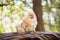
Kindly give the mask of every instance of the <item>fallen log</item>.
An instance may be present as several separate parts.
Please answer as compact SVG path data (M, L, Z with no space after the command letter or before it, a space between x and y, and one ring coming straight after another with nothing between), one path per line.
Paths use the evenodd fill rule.
M56 33L48 32L40 32L28 33L19 33L15 32L17 33L8 33L0 34L0 40L60 40L60 33Z

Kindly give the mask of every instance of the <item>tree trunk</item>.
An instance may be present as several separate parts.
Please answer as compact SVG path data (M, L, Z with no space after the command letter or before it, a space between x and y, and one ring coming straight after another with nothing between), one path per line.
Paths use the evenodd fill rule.
M45 31L44 26L43 20L42 17L43 13L42 15L42 9L41 0L33 0L33 9L37 17L37 20L38 24L36 30L37 31Z

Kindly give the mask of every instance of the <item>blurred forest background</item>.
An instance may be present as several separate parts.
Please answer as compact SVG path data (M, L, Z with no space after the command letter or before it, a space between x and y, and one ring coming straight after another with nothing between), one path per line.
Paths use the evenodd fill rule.
M33 9L33 0L0 0L0 33L7 33L12 32L16 32L16 27L15 29L16 25L17 25L23 20L25 12L27 12L27 10L32 11L28 9ZM43 11L43 15L42 15L44 23L45 31L54 32L60 32L60 0L41 0L42 10ZM38 0L36 0L36 1L37 1Z

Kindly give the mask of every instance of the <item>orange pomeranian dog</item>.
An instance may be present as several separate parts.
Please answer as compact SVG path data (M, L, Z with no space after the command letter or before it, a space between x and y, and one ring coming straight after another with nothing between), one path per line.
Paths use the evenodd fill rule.
M35 32L35 30L37 23L36 14L35 16L34 12L29 12L27 16L26 16L21 24L17 26L17 32Z

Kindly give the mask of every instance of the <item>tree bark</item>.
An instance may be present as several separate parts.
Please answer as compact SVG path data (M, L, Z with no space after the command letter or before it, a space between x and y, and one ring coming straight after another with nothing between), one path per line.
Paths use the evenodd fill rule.
M42 15L43 15L42 10L41 0L33 0L33 9L36 15L38 24L36 30L37 31L45 31L44 26Z
M22 35L21 33L19 34L15 32L16 33L8 33L0 34L0 40L60 40L60 34L58 33L45 32L41 32L29 33L24 33L24 31Z

